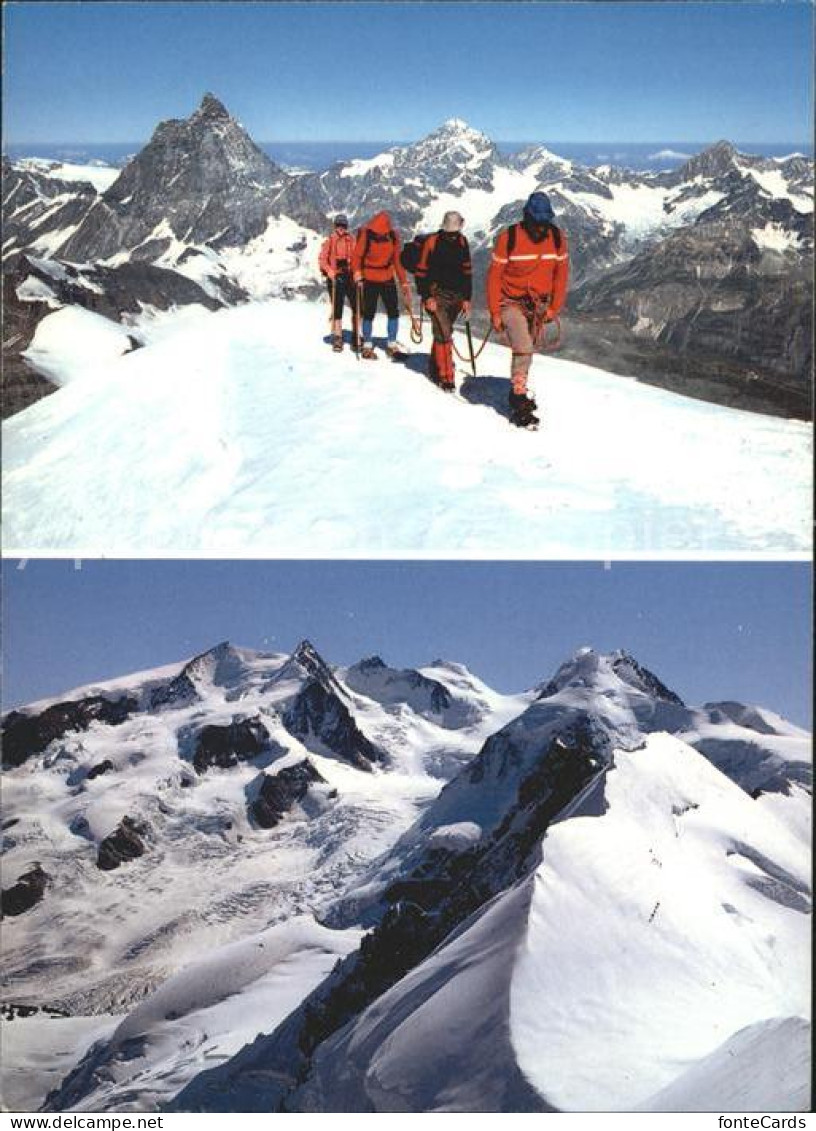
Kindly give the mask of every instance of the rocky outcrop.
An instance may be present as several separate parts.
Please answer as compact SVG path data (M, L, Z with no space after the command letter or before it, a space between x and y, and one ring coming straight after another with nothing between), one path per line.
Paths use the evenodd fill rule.
M256 717L235 721L225 726L211 725L203 727L197 735L193 757L193 766L200 775L213 767L228 769L262 754L268 747L270 740L269 732L259 718Z
M359 729L348 707L338 695L317 679L310 679L283 716L283 724L290 733L301 740L308 746L311 739L315 740L341 759L362 770L370 771L375 764L384 761L384 753L373 744Z
M78 265L54 259L41 259L24 254L5 266L9 285L18 289L29 280L35 280L43 293L48 293L51 309L63 305L78 305L116 321L128 314L138 314L146 305L165 311L177 306L196 304L211 310L221 309L227 301L237 302L247 298L246 294L226 279L219 284L225 297L221 301L205 291L193 280L175 271L143 261L129 261L115 266L82 264Z
M35 863L28 871L21 875L17 881L12 887L3 890L0 899L0 917L9 916L17 916L29 910L43 899L50 877L42 868L39 863Z
M100 842L97 858L97 867L101 870L113 870L126 863L143 855L147 849L143 838L148 830L144 823L125 816L115 830Z
M275 773L263 773L250 788L251 799L248 808L250 818L262 828L269 829L275 827L280 821L298 802L302 801L313 784L325 781L309 760L305 759L296 765L282 768Z
M89 769L85 780L92 780L109 772L115 769L113 762L109 759L105 759L101 762L96 764Z
M22 355L31 343L38 323L54 309L46 301L22 300L17 296L17 281L13 275L2 273L2 304L3 312L2 347L2 415L4 419L26 408L31 404L56 391L57 386L35 371Z
M385 760L384 752L374 745L360 730L352 713L349 695L311 643L303 640L274 679L277 683L296 679L303 682L301 688L283 714L282 721L288 732L308 745L316 741L320 753L328 751L359 769L370 770L374 764Z
M111 725L119 725L138 709L137 699L125 696L112 700L101 696L90 696L80 700L54 704L36 715L12 710L3 720L2 739L2 764L6 769L19 766L29 758L44 751L50 743L70 732L85 731L95 722Z

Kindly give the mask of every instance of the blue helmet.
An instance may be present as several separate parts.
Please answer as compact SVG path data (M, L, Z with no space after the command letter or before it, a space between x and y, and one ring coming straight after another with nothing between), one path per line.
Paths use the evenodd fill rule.
M547 194L537 190L530 195L524 207L524 215L537 224L542 224L551 223L554 218L554 212L549 198Z

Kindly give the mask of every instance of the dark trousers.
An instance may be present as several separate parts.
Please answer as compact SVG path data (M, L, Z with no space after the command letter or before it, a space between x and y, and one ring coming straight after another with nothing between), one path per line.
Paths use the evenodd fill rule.
M327 278L327 288L330 298L333 298L332 319L336 320L342 320L344 304L347 301L353 315L355 314L355 286L350 276L346 275L339 275L333 280Z
M393 319L399 316L398 294L394 280L384 283L364 281L362 306L363 318L369 321L373 319L376 313L379 300L382 299L388 318Z

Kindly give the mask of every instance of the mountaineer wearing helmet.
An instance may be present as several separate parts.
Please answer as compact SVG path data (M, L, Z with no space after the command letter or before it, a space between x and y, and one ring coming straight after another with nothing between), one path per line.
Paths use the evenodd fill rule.
M498 332L505 330L512 350L510 406L511 422L521 427L537 426L536 403L528 394L528 375L532 357L545 324L558 315L563 306L567 290L569 261L566 235L553 223L554 213L548 196L542 192L533 192L524 206L522 221L502 230L496 240L487 277L487 299L493 328Z

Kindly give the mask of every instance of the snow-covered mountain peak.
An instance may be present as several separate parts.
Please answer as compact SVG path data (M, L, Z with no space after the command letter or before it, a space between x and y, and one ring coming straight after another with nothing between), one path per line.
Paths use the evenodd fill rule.
M496 147L489 137L458 119L450 119L430 134L412 145L396 151L398 167L421 172L432 186L455 191L470 187L489 188L492 184L492 174L496 166L503 162Z
M425 138L426 142L431 138L443 137L450 141L457 140L463 143L471 142L482 148L493 145L488 136L471 126L462 119L454 117L446 120L435 130Z
M739 152L733 144L724 140L720 140L697 154L677 169L671 176L679 183L689 181L693 181L698 177L708 178L721 177L736 168Z
M245 667L245 656L227 641L223 641L205 652L194 657L185 665L183 672L194 682L212 683L217 686L226 686L234 683L243 675Z
M296 647L278 673L276 680L283 681L291 679L315 679L326 687L337 691L339 688L331 668L311 642L304 638Z
M606 654L600 653L589 647L580 647L557 671L552 679L541 688L540 698L545 699L569 689L608 695L618 690L633 690L649 697L682 706L682 699L667 687L658 677L638 663L636 659L624 650L619 650Z

